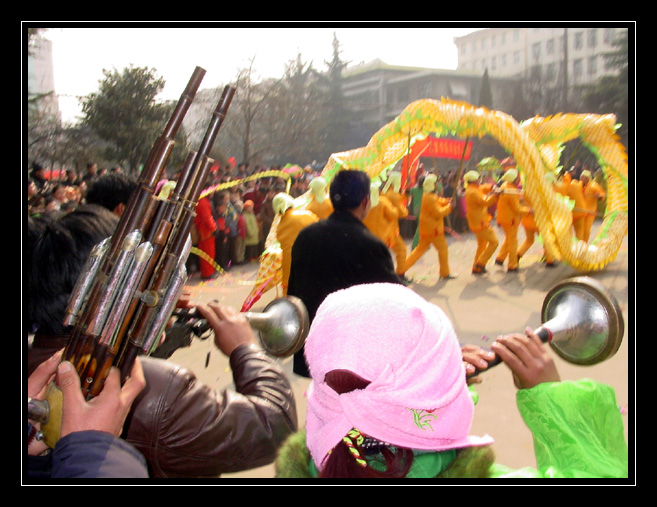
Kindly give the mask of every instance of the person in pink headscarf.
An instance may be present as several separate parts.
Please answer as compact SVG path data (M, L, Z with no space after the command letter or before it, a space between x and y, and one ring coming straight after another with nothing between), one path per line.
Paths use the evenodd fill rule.
M537 336L530 331L498 338L493 350L511 368L518 391L518 406L535 439L538 467L513 470L495 463L491 437L470 435L475 407L472 394L467 384L465 357L450 321L443 311L403 285L382 283L359 285L330 294L318 308L305 344L305 353L312 380L307 392L306 429L291 436L280 449L276 464L276 478L507 478L627 476L627 449L624 438L622 420L611 388L591 381L561 382L552 358ZM592 441L601 442L593 451L590 445ZM586 438L580 447L577 438ZM575 401L570 408L564 401Z

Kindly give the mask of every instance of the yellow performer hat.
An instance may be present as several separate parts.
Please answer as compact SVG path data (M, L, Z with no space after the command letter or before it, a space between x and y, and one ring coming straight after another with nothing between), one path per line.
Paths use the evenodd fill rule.
M293 198L288 194L281 192L276 195L272 200L272 204L274 211L278 214L282 214L289 208L293 206L294 202Z
M423 183L423 189L427 191L431 191L435 190L436 186L437 176L433 174L430 174L425 177L425 179Z
M464 181L468 183L474 182L480 179L480 174L476 171L472 170L467 172L466 172L464 176Z
M557 179L555 174L554 173L554 172L549 171L545 173L545 178L548 183L556 183Z
M517 179L518 175L518 174L517 170L513 169L509 169L504 174L501 179L507 182L513 182Z

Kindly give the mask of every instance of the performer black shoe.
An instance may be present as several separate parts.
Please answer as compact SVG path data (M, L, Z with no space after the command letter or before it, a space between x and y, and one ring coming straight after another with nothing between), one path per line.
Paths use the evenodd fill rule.
M485 267L483 266L477 265L473 268L472 272L473 274L478 275L487 273L487 271Z

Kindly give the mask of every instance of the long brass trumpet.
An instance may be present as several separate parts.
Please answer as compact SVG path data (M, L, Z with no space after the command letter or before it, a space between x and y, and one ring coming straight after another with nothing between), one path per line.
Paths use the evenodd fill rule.
M616 354L624 336L624 319L617 299L601 284L591 277L573 277L565 280L555 285L544 298L541 313L542 325L534 331L543 342L547 344L561 357L568 362L581 365L597 364ZM243 313L257 332L262 348L269 354L276 357L289 357L303 346L309 327L307 311L302 301L292 296L272 300L261 313L251 312ZM210 328L205 320L194 313L187 315L185 334L193 333L200 337ZM489 362L488 368L500 363L500 359ZM170 343L161 350L172 350Z
M304 304L300 299L293 296L285 296L271 301L262 312L243 312L244 317L249 321L263 350L272 357L287 357L301 349L309 330L310 325L308 312ZM173 312L173 316L177 319L167 332L166 338L152 353L152 357L169 358L177 349L191 345L194 336L202 340L209 337L210 325L195 310L181 309Z
M593 278L587 277L574 277L558 283L549 291L544 300L541 312L542 325L534 331L543 343L547 343L558 356L570 363L581 365L591 365L599 363L616 354L622 342L625 325L620 306L615 297ZM501 360L497 358L489 362L487 369L499 364ZM476 370L470 377L480 374L482 370Z

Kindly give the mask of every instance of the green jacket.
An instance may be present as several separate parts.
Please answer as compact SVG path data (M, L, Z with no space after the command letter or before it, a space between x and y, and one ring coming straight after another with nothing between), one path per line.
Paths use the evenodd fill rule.
M258 244L259 237L259 233L257 221L256 216L252 213L243 213L245 224L246 230L245 245L254 245Z
M533 388L517 390L516 401L523 419L533 434L537 468L527 467L520 469L512 469L494 462L494 453L491 446L464 448L456 451L416 453L412 469L406 478L628 478L628 449L624 434L624 427L614 390L610 387L591 380L580 380L541 384ZM304 430L290 436L281 448L275 464L277 478L317 478L317 472L305 443ZM371 467L377 464L370 462Z

